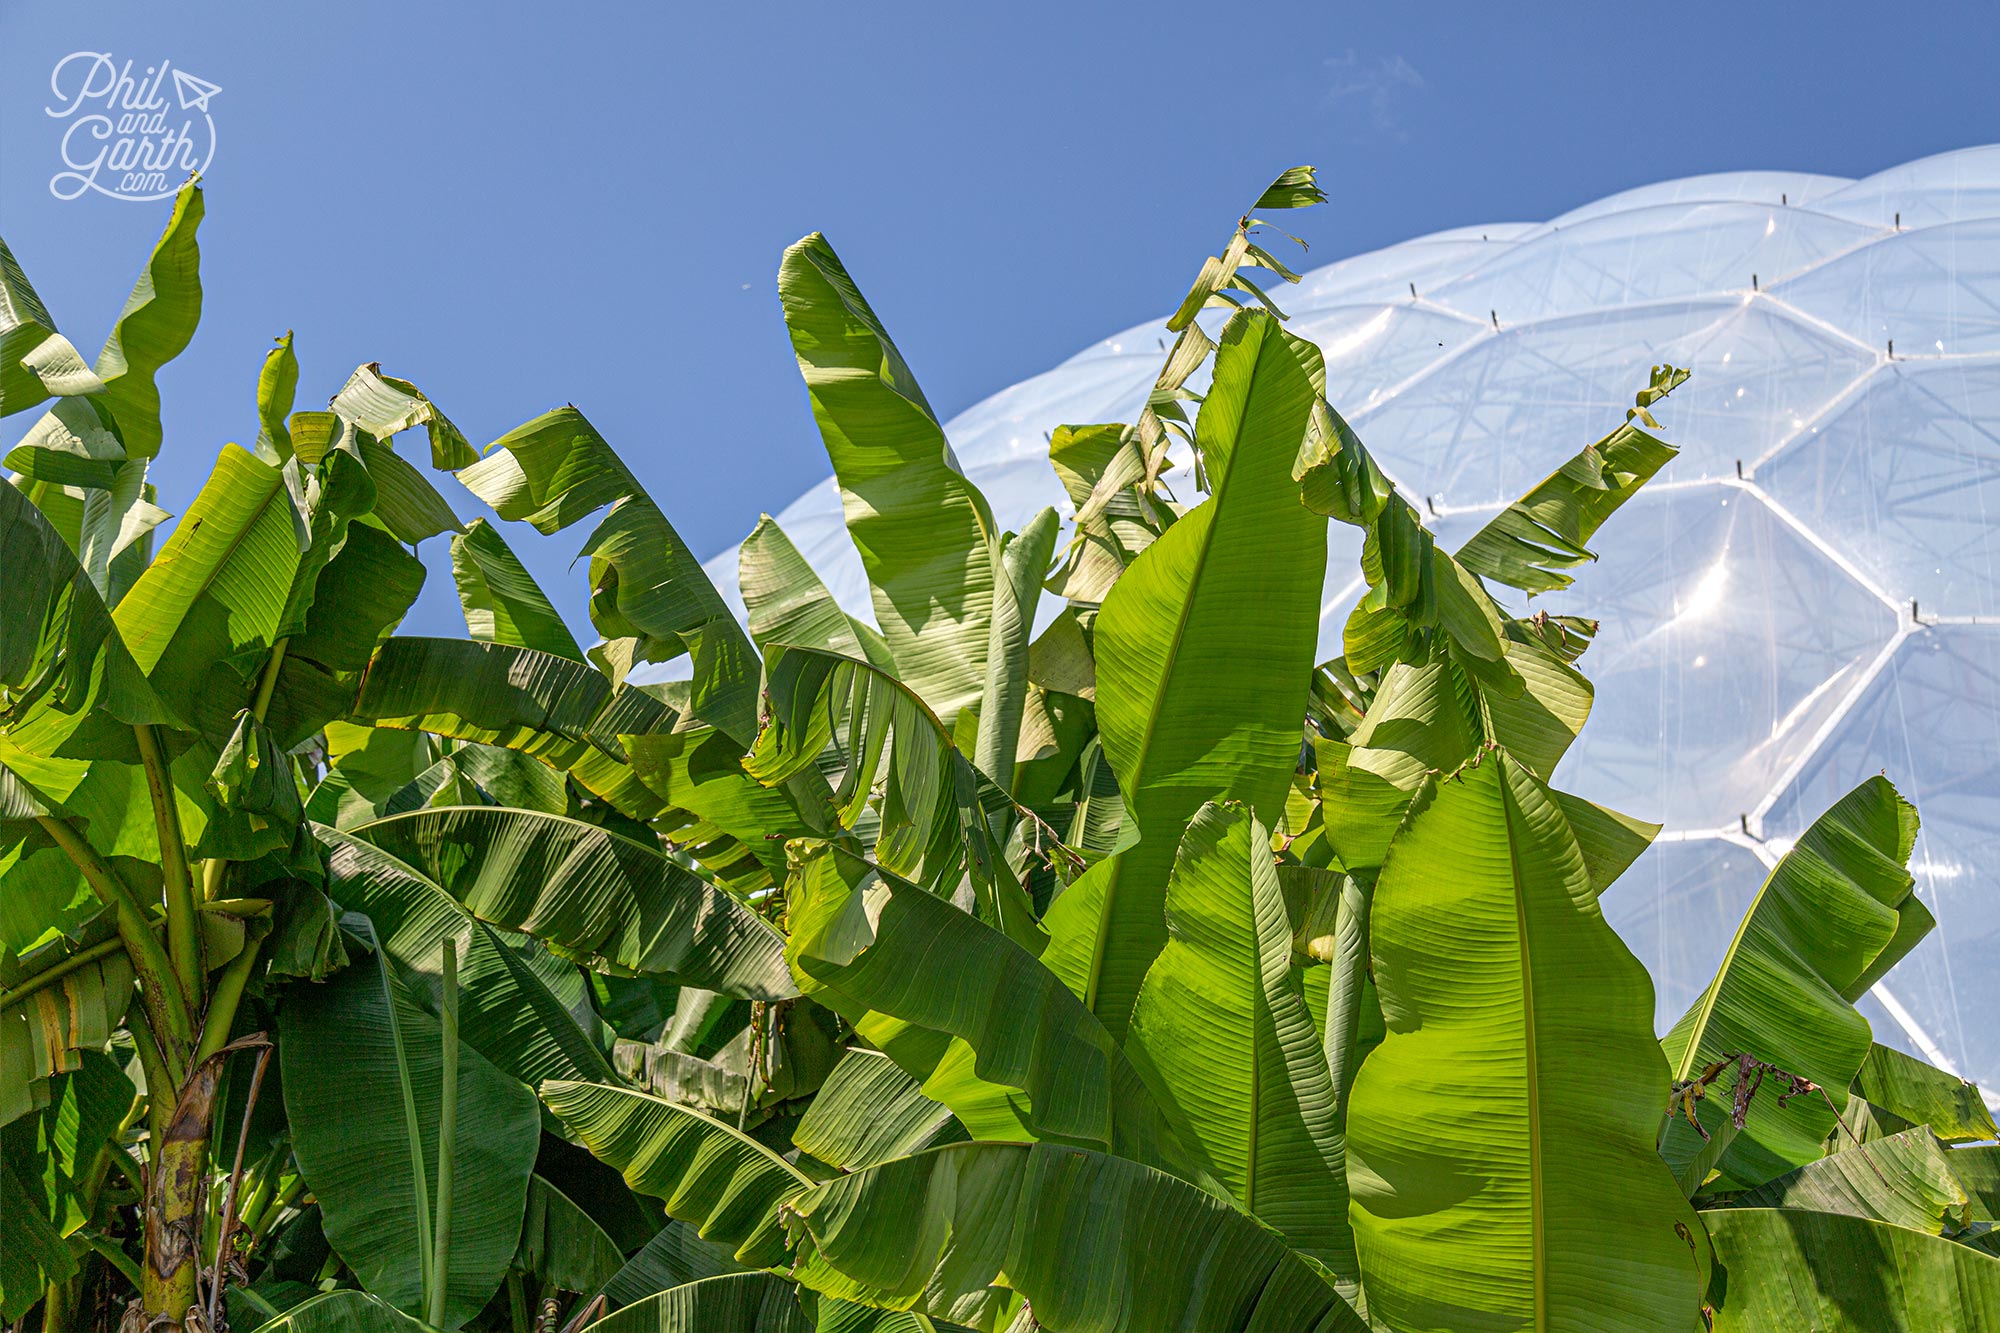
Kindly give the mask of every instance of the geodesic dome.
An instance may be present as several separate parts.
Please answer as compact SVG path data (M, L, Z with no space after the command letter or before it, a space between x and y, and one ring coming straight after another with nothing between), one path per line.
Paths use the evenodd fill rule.
M1654 972L1663 1031L1705 987L1766 870L1811 820L1865 776L1884 770L1923 815L1913 871L1939 928L1862 1002L1878 1037L1997 1089L2000 1082L2000 616L2000 145L1926 158L1859 181L1779 171L1704 175L1623 192L1542 223L1461 227L1327 265L1275 296L1326 355L1329 398L1452 548L1578 450L1616 426L1653 363L1674 362L1694 375L1656 414L1681 455L1598 535L1599 562L1537 607L1601 619L1604 628L1581 664L1598 689L1593 718L1555 776L1559 786L1667 826L1658 843L1605 895L1605 915ZM965 472L986 492L1002 525L1017 528L1044 505L1070 510L1047 460L1047 433L1059 424L1134 420L1170 340L1159 321L1135 326L960 414L945 428ZM778 521L849 609L868 614L867 587L830 478L785 509ZM1360 592L1357 530L1333 523L1321 656L1338 654L1341 625ZM734 598L734 552L711 563L719 584Z

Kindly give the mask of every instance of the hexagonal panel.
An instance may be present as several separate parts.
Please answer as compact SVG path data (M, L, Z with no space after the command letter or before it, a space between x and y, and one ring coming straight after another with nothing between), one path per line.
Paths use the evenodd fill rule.
M1668 203L1600 216L1526 240L1464 278L1438 287L1434 300L1481 319L1497 312L1502 326L1601 307L1750 290L1859 244L1872 234L1864 226L1778 205L1775 192L1769 203Z
M1667 437L1683 450L1663 480L1735 475L1736 460L1754 461L1840 395L1873 362L1856 348L1799 324L1760 301L1727 300L1634 307L1507 328L1417 379L1380 406L1350 417L1363 439L1406 487L1454 506L1511 502L1582 448L1620 424L1652 365L1665 361L1693 369L1691 380L1657 409Z
M1296 312L1288 324L1288 331L1315 342L1326 359L1328 399L1345 415L1355 414L1384 399L1395 387L1485 334L1482 325L1407 302L1400 305L1342 306Z
M1879 369L1859 394L1802 434L1755 474L1758 484L1895 599L1916 601L1924 614L2000 615L2000 361L1950 360L1894 362Z
M1663 1034L1700 998L1726 953L1736 927L1750 905L1768 871L1763 861L1748 848L1720 839L1656 842L1599 899L1606 920L1647 967L1656 990L1656 1030Z
M1633 500L1597 537L1600 563L1585 568L1572 590L1535 599L1552 612L1591 616L1603 622L1597 640L1579 664L1597 688L1593 716L1556 775L1558 785L1677 830L1737 825L1808 750L1816 730L1895 632L1895 616L1763 505L1736 487L1700 485Z
M1921 228L1969 218L2000 216L2000 145L1987 145L1942 153L1892 167L1818 198L1813 205L1817 210L1880 228Z
M1847 333L1873 349L1884 350L1892 339L1900 356L1977 354L2000 351L2000 218L1985 218L1893 234L1776 287L1775 294L1801 311Z
M1882 772L1917 806L1923 823L1912 862L1918 892L1938 920L1938 927L1884 982L1936 1051L1987 1089L2000 1088L2000 1029L1991 1022L1992 997L2000 992L2000 709L2000 626L1940 626L1921 630L1906 640L1772 809L1764 824L1773 836L1794 837L1853 786Z

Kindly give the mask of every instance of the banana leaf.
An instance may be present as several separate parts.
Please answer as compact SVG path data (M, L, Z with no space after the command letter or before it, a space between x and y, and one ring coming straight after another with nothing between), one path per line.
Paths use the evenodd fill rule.
M935 415L902 356L826 239L815 232L785 250L778 279L787 327L842 497L848 527L869 580L874 610L899 676L946 722L981 697L999 569L998 531L986 498L961 472Z
M1663 1040L1676 1080L1692 1080L1717 1061L1745 1054L1836 1092L1852 1084L1870 1049L1870 1028L1852 1002L1934 924L1914 892L1907 863L1918 828L1916 812L1884 778L1864 781L1817 820L1770 873L1747 911L1710 985ZM1818 1094L1795 1096L1780 1107L1775 1088L1754 1099L1739 1132L1731 1117L1737 1075L1733 1067L1715 1083L1696 1111L1707 1138L1680 1117L1668 1124L1660 1150L1689 1194L1698 1190L1713 1166L1722 1173L1718 1188L1749 1189L1821 1157L1823 1141L1837 1130L1835 1110Z
M1809 1329L1821 1333L1968 1333L2000 1326L2000 1259L1968 1246L1917 1231L1843 1214L1784 1209L1746 1208L1705 1212L1717 1261L1709 1296L1715 1333L1788 1333Z
M379 848L426 876L481 921L534 935L563 955L619 975L651 975L751 999L778 1000L797 993L784 962L784 940L752 910L657 850L613 831L567 817L526 810L478 806L419 810L355 827L348 833Z
M1545 785L1504 750L1493 750L1449 778L1427 780L1381 866L1369 918L1372 968L1388 1033L1359 1069L1349 1104L1346 1147L1352 1218L1371 1315L1393 1328L1595 1327L1687 1333L1706 1283L1699 1223L1654 1148L1668 1086L1666 1063L1652 1035L1653 991L1644 969L1603 920L1576 838Z
M1240 799L1268 822L1277 820L1299 757L1326 551L1325 520L1302 507L1289 470L1305 431L1314 391L1296 354L1269 315L1248 312L1224 328L1212 386L1197 423L1199 449L1214 493L1139 555L1105 600L1095 623L1097 723L1139 844L1099 865L1058 899L1048 922L1056 968L1081 974L1085 1001L1115 1036L1122 1036L1141 982L1166 940L1164 892L1181 831L1204 800Z
M575 407L562 407L521 425L490 446L485 457L458 473L460 480L504 519L526 521L550 535L609 507L583 547L590 559L591 621L607 639L634 638L634 661L670 662L687 653L693 662L692 712L747 747L755 737L759 665L756 652L685 543L612 448Z
M279 1014L279 1046L285 1106L299 1167L321 1208L327 1238L367 1291L406 1312L421 1309L437 1185L442 1063L441 1024L407 987L378 945L372 955L352 963L326 983L290 986ZM460 1043L450 1245L445 1283L445 1328L454 1330L476 1316L496 1291L517 1248L541 1127L534 1097L527 1087L501 1072L469 1043ZM366 918L350 915L347 922L369 934Z
M1292 934L1267 829L1242 805L1209 803L1198 811L1182 840L1165 899L1170 939L1142 985L1124 1047L1179 1135L1242 1208L1277 1229L1293 1249L1309 1255L1335 1273L1351 1296L1358 1282L1333 1084L1294 969Z
M1132 1329L1178 1328L1227 1333L1243 1330L1360 1330L1366 1327L1313 1265L1287 1249L1274 1233L1211 1194L1135 1162L1071 1147L974 1142L936 1148L823 1182L793 1202L788 1217L798 1280L819 1292L882 1308L914 1310L987 1330L1002 1328L1018 1295L1041 1325L1071 1333L1118 1333Z
M735 1260L757 1268L782 1263L786 1251L779 1210L812 1182L767 1147L721 1121L660 1097L606 1084L551 1080L540 1086L542 1101L598 1159L621 1171L631 1190L662 1200L668 1217L692 1225L702 1238L732 1248Z

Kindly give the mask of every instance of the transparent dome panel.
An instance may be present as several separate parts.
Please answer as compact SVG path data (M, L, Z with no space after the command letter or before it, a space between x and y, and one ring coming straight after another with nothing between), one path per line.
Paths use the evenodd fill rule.
M1854 397L1783 449L1755 475L1759 485L1889 595L1934 615L2000 615L2000 360L1952 360L1885 364Z
M1899 357L2000 353L2000 218L1985 218L1892 235L1780 285L1775 294L1795 308L1852 336L1870 348L1886 351L1891 340Z
M1765 863L1749 848L1717 837L1692 840L1655 842L1599 899L1604 918L1652 974L1656 996L1656 1031L1665 1034L1701 996L1725 956L1736 929L1768 872Z
M1552 226L1567 227L1597 217L1671 203L1741 201L1796 207L1814 202L1854 183L1845 178L1795 172L1747 171L1706 174L1636 187L1581 206L1552 220Z
M1305 274L1300 285L1288 292L1282 308L1304 310L1335 304L1390 301L1410 297L1413 286L1419 298L1440 282L1447 281L1475 268L1510 246L1514 236L1527 228L1497 226L1467 238L1461 231L1455 239L1415 241L1348 259Z
M1765 302L1732 300L1639 307L1503 329L1410 384L1377 408L1350 416L1358 432L1403 485L1450 506L1510 502L1620 422L1651 366L1664 361L1693 369L1691 380L1657 409L1667 437L1682 449L1662 480L1734 476L1737 460L1752 462L1790 436L1849 386L1873 362L1859 349L1777 314Z
M1482 319L1496 313L1502 325L1602 307L1752 290L1852 247L1871 235L1867 228L1800 209L1779 207L1774 200L1768 206L1739 203L1666 204L1599 217L1524 241L1463 279L1440 286L1432 296L1438 302Z
M1600 633L1579 664L1597 688L1592 717L1557 772L1557 785L1676 830L1738 826L1810 749L1814 734L1895 633L1895 615L1768 509L1735 486L1704 486L1640 495L1596 536L1600 562L1582 570L1573 589L1533 599L1537 608L1600 619Z
M1326 360L1329 399L1344 415L1360 411L1392 394L1397 386L1483 334L1484 325L1407 302L1400 305L1344 306L1296 313L1286 326L1290 332L1316 343Z
M1933 1059L1940 1055L1991 1093L2000 1088L2000 1029L1992 1021L1993 998L2000 988L2000 776L2000 626L1935 626L1911 634L1784 793L1764 822L1773 840L1793 838L1828 806L1870 775L1883 772L1918 809L1923 822L1912 863L1918 892L1939 925L1885 980L1889 1000L1908 1015Z
M2000 145L1988 145L1935 155L1877 173L1818 200L1815 209L1882 229L1899 224L1905 228L1925 227L1971 218L2000 216Z

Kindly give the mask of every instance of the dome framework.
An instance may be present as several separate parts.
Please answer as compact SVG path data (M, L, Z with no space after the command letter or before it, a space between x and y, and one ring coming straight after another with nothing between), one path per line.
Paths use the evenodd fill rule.
M1315 269L1277 299L1327 356L1328 396L1450 547L1618 421L1654 363L1689 366L1693 378L1656 411L1680 456L1597 536L1599 562L1534 607L1600 619L1604 629L1581 664L1598 689L1594 717L1556 774L1556 785L1666 826L1659 841L1604 898L1605 915L1654 973L1662 1030L1707 984L1766 869L1817 814L1866 776L1885 771L1923 815L1912 871L1939 928L1861 1003L1879 1039L2000 1089L2000 1027L1985 1019L2000 991L2000 145L1924 158L1859 181L1780 171L1699 176L1625 191L1540 224L1498 224L1445 231ZM1134 419L1170 340L1157 320L1121 332L963 412L945 427L964 472L984 490L1003 526L1018 528L1043 505L1069 506L1047 460L1047 434L1058 425ZM777 518L847 608L866 615L867 588L830 478ZM1360 594L1357 530L1333 524L1321 656L1337 655L1344 618ZM711 564L733 600L734 553ZM1167 480L1192 500L1184 470Z

